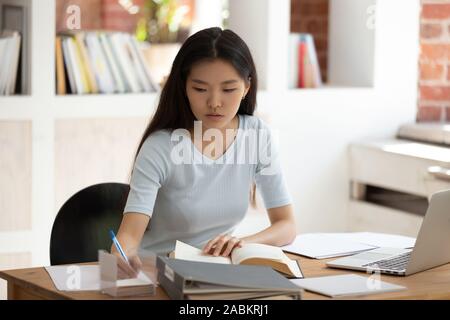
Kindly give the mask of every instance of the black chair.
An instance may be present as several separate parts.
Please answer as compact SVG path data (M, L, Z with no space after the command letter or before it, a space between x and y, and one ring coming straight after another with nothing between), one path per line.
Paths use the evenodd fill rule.
M109 252L112 242L109 233L110 229L117 232L123 217L123 212L129 191L129 185L121 183L103 183L90 186L78 192L66 201L59 211L53 225L50 242L50 261L51 265L67 264L76 263L98 261L98 250L103 249Z

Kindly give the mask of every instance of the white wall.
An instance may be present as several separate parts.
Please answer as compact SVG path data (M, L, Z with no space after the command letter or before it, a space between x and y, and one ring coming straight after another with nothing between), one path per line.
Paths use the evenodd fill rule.
M376 0L330 0L329 36L328 74L330 83L348 86L373 86L374 38L374 12Z
M222 26L222 12L223 0L196 0L195 5L194 20L191 27L190 34L193 34L202 29L211 27Z
M345 231L347 224L347 210L349 194L347 150L349 144L354 141L393 136L400 124L414 121L416 112L418 44L419 30L419 0L378 0L376 11L374 89L356 89L295 90L282 92L268 93L259 100L261 111L271 111L272 125L279 130L284 170L289 188L293 196L299 231L303 232L324 231ZM283 61L283 52L280 51L279 61Z

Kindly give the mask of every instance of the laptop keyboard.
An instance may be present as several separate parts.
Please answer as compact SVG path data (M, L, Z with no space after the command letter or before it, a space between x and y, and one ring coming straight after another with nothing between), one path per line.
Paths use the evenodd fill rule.
M409 261L411 256L411 252L408 252L388 259L385 259L377 261L367 264L363 265L363 267L366 267L378 269L387 269L399 271L401 270L405 270Z

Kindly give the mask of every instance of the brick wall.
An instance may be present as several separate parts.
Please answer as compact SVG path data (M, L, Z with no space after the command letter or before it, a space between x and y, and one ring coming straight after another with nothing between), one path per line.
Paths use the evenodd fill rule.
M101 28L101 4L102 0L56 0L56 32L58 32L67 29L66 25L67 17L68 19L67 8L71 5L77 5L80 9L80 25L81 29L97 29Z
M328 29L329 7L329 0L291 0L291 20L290 28L291 32L311 33L313 35L316 48L323 81L327 81L327 63L328 41Z
M101 10L102 28L109 30L122 31L132 33L135 31L138 19L142 16L143 11L142 8L138 14L131 14L121 6L117 0L101 0L102 3ZM146 0L132 0L133 4L138 6L141 8Z
M136 29L137 21L142 17L145 12L143 8L146 0L129 0L134 5L140 7L140 11L136 14L131 14L120 4L118 0L56 0L56 31L58 32L66 29L66 21L68 16L66 10L69 5L76 5L80 7L81 15L81 29L85 30L94 29L101 29L127 32L134 33ZM185 19L184 23L190 24L193 18L195 0L178 0L180 5L187 5L191 8Z
M66 21L68 16L66 12L67 8L71 5L77 5L80 9L81 29L85 30L94 29L102 29L131 32L134 32L136 27L136 23L140 15L139 13L134 15L131 14L120 5L118 0L56 0L56 31L58 32L66 29ZM133 3L139 6L143 4L145 0L134 0Z
M419 62L420 77L419 78L419 94L417 118L417 122L441 122L450 121L450 0L422 0L420 40L421 52Z

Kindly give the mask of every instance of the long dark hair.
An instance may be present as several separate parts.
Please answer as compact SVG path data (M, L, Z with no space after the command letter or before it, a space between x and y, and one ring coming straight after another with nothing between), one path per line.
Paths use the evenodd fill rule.
M212 27L197 32L188 38L181 47L175 58L169 75L163 87L157 109L145 131L139 144L136 154L136 158L145 140L153 133L158 130L167 129L173 130L181 128L190 130L192 128L196 119L191 109L186 92L186 82L191 69L194 64L203 60L221 59L231 64L246 83L250 82L250 88L244 99L241 101L237 114L244 114L253 115L256 108L257 88L257 75L255 65L250 51L247 45L237 34L230 30L223 30L218 27ZM251 191L252 204L254 204L254 185Z

